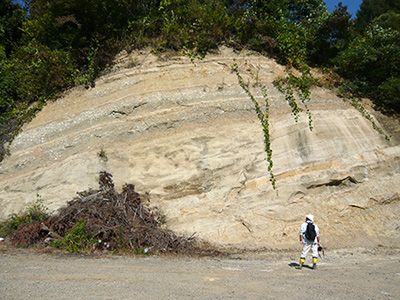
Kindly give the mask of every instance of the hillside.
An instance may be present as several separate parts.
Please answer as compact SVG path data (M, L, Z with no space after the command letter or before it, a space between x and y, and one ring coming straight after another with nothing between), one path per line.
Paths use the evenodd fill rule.
M33 201L39 193L49 208L55 210L73 198L77 192L96 187L99 171L105 170L113 174L116 185L121 188L124 183L134 183L139 193L149 193L150 205L165 213L168 228L180 233L189 235L196 232L196 236L219 246L234 246L242 248L292 248L297 245L299 227L306 213L313 213L321 229L323 245L332 248L355 246L400 246L399 194L400 174L400 138L398 121L389 119L368 108L376 122L392 139L388 143L356 109L336 96L335 92L321 87L313 87L309 106L313 119L313 131L308 130L308 116L303 112L296 124L284 97L273 85L274 80L285 75L284 67L261 55L245 51L237 53L228 48L221 48L219 52L194 61L184 56L161 58L144 51L132 54L121 53L112 71L100 77L92 88L77 87L67 92L61 99L46 105L12 142L10 153L0 164L0 217L4 218ZM252 102L239 85L237 77L230 69L235 62L244 76L249 69L256 71L258 80L267 86L271 106L270 127L275 175L277 180L278 195L270 184L262 131ZM262 104L262 94L256 97Z

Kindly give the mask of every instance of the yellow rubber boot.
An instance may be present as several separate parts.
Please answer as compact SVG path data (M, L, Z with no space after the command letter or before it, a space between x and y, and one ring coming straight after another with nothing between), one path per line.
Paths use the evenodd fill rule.
M305 259L304 258L300 258L300 261L298 266L296 266L296 269L302 269L303 265L305 261Z
M317 268L317 264L318 258L314 257L313 258L313 267L311 268L316 269Z

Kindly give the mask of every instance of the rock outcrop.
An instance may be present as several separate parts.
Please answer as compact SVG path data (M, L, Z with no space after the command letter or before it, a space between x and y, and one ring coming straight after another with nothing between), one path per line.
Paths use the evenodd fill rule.
M399 123L369 109L376 122L388 134L393 136L390 142L386 141L359 112L328 89L314 86L309 104L313 119L314 131L309 131L307 115L303 113L296 124L283 95L272 84L273 80L284 75L284 67L272 60L253 53L240 53L224 48L218 53L193 62L185 56L170 57L164 60L144 52L133 55L121 53L113 70L96 81L95 87L88 89L82 87L74 88L57 101L48 104L33 121L26 125L10 147L11 155L5 158L0 167L0 217L4 218L35 200L39 193L50 209L55 210L73 198L77 192L96 187L99 171L105 170L113 174L116 186L121 187L125 183L133 183L141 194L148 191L152 206L157 206L166 216L167 226L178 233L190 235L196 231L196 236L221 246L234 246L242 248L285 248L298 247L298 230L307 213L313 213L321 229L321 241L328 247L366 246L383 245L400 246L399 194L400 178L400 152ZM257 71L256 78L267 86L271 109L270 122L274 167L279 193L273 190L270 183L262 130L252 102L238 84L237 76L230 69L235 62L245 76L247 67ZM263 98L259 94L257 98L262 105Z

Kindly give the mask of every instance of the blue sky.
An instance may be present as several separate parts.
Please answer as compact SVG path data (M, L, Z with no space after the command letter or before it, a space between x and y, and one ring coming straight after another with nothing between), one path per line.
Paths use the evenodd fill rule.
M349 13L355 18L356 16L356 12L358 11L359 7L362 2L362 0L341 0L343 1L337 0L324 0L324 1L329 12L332 12L338 4L341 1L343 6L347 6L348 8Z

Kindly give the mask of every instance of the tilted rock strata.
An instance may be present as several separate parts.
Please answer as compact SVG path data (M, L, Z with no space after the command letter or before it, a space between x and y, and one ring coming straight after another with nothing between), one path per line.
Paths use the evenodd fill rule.
M105 170L113 174L117 187L132 182L140 193L149 192L152 206L157 206L167 217L167 226L178 233L190 235L195 232L198 237L220 245L247 248L288 248L297 246L299 227L306 213L313 213L321 229L322 241L329 247L384 244L399 246L400 236L399 222L400 150L398 136L387 142L360 113L329 90L315 87L312 91L312 100L308 104L312 114L314 130L309 131L307 115L303 112L296 124L284 97L272 84L273 80L284 75L284 68L270 59L251 53L236 53L229 49L222 49L221 53L208 56L193 63L187 57L173 57L163 61L147 53L138 53L134 56L121 54L113 71L97 80L94 89L75 88L55 102L48 104L14 141L10 149L11 155L0 164L0 212L2 219L32 202L39 193L53 211L74 197L76 192L97 187L98 171ZM267 85L271 109L270 125L274 166L279 192L274 191L270 183L262 130L252 102L238 84L237 76L230 71L234 63L238 64L245 79L251 84L256 77L250 78L246 70L257 70L257 80ZM263 105L262 94L255 91L258 101Z

